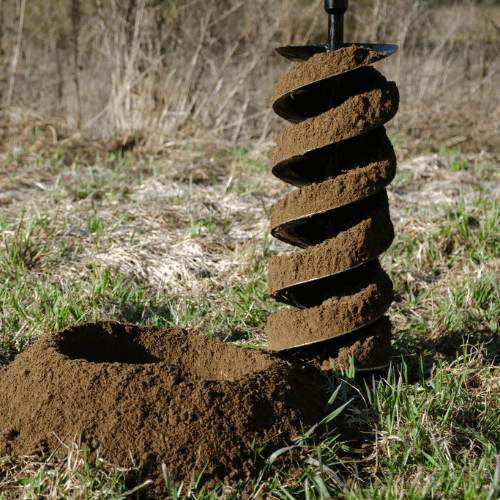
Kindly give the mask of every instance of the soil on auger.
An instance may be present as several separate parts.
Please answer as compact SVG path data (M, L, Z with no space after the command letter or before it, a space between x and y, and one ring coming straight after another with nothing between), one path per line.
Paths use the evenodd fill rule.
M391 322L385 315L394 299L391 280L379 264L377 257L389 248L394 238L386 188L396 174L396 157L383 125L396 115L399 104L399 94L396 84L368 65L384 56L369 49L354 45L334 51L317 54L304 61L295 62L287 74L276 84L272 98L274 110L293 124L281 132L271 153L272 171L277 177L300 187L271 207L271 231L274 236L303 250L272 257L269 265L267 294L271 299L295 306L299 309L284 309L270 316L267 324L268 348L275 351L303 349L302 357L320 356L319 366L325 369L333 362L337 368L346 368L351 355L357 370L377 369L387 365L391 358Z

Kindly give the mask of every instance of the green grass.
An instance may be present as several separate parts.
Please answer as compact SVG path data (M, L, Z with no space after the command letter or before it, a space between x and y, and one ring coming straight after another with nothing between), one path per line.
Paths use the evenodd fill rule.
M228 342L261 349L266 346L263 334L268 315L282 307L266 299L267 271L270 257L279 250L267 235L268 207L287 192L272 191L267 153L254 156L245 147L204 157L196 152L184 152L186 163L172 167L159 157L147 163L128 154L109 153L91 163L69 158L65 150L40 151L37 132L32 130L23 146L31 151L25 179L19 175L13 139L4 156L6 175L1 191L29 186L30 194L25 200L8 205L0 214L0 361L5 365L44 334L77 322L109 319L143 325L182 326ZM476 169L473 201L458 197L453 207L439 205L425 215L394 206L396 239L380 261L393 281L396 299L388 313L393 323L393 361L390 368L373 377L354 373L353 368L326 376L323 383L340 405L346 422L366 436L367 448L355 449L340 441L334 429L314 440L305 428L303 436L273 456L265 447L253 452L267 459L267 466L251 481L228 488L220 484L208 491L201 474L192 485L173 484L164 470L169 498L281 498L412 499L500 499L500 369L497 362L500 327L500 200L486 193L481 182L498 183L497 163L492 159L453 168L453 157L462 162L459 151L439 144L438 153L450 161L449 181L456 185L454 171ZM136 498L146 479L137 485L134 469L122 471L104 461L88 463L85 448L74 442L68 446L68 458L56 463L50 455L39 461L25 457L1 456L0 499L15 491L22 498L78 498ZM155 270L163 265L155 256L167 255L182 243L195 256L180 269L188 274L187 282L150 277L143 269ZM401 168L391 188L415 188L418 182L409 169ZM137 268L125 269L114 263L121 251L146 258ZM194 167L193 191L188 195L189 177L183 172ZM158 192L150 187L168 180L174 182ZM196 260L200 248L215 261ZM152 202L138 197L145 191L154 197ZM241 205L226 205L234 194ZM169 275L171 262L167 261L164 272Z
M437 152L440 157L444 157L449 159L449 165L452 172L455 172L467 170L467 161L459 154L461 153L460 148L451 147L447 147L444 143L440 142L438 145Z

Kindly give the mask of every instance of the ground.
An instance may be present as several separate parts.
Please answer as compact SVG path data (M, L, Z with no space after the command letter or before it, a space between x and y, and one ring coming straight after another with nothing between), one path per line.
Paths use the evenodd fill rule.
M7 368L17 354L35 343L40 335L78 322L109 319L145 325L177 325L233 343L265 348L265 323L269 314L282 307L265 298L268 258L290 249L268 235L268 208L293 188L275 179L269 172L269 149L201 150L189 144L148 157L138 150L112 151L89 144L46 147L43 136L35 130L25 139L3 149L0 177L0 225L3 239L0 251L1 363ZM330 435L313 444L305 439L295 461L269 464L266 477L238 487L248 495L284 498L341 496L349 498L499 498L499 373L497 360L500 307L499 157L487 152L462 154L458 148L442 144L415 156L401 148L396 134L392 136L399 158L397 177L388 190L396 237L390 249L381 256L381 262L393 281L396 299L388 313L394 325L392 367L373 378L354 377L349 371L332 375L325 383L349 403L342 411L349 426L365 431L368 445L360 450L347 448ZM43 485L58 495L109 488L112 475L121 473L104 461L87 469L81 449L75 446L62 463L1 455L0 490L6 499L12 493L40 498ZM123 479L111 487L117 499L126 488ZM222 493L221 486L212 485L201 497ZM223 491L234 496L238 486ZM179 495L187 495L186 484Z

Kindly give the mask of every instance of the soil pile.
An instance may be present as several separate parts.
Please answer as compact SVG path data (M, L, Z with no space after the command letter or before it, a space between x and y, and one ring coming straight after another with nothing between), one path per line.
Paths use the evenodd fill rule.
M175 482L190 481L209 461L204 478L212 487L218 480L227 482L247 478L262 464L260 458L254 464L253 439L257 450L268 440L266 455L301 434L301 426L305 429L321 421L328 398L327 392L301 370L271 354L252 349L232 346L177 328L141 327L110 322L79 324L44 336L0 373L0 453L5 454L22 454L49 453L59 444L52 431L62 439L68 431L82 433L82 441L90 451L89 461L93 461L101 439L105 437L103 448L107 460L131 467L130 450L141 472L141 480L154 479L156 485L147 487L147 498L163 498L166 494L160 466L163 462ZM345 432L340 421L331 424Z
M271 153L274 175L302 187L270 208L271 232L274 236L304 250L271 258L268 275L268 295L278 301L298 307L303 310L283 309L269 318L267 329L269 349L279 351L318 343L316 355L320 354L319 368L324 368L330 358L338 368L347 364L348 354L353 355L356 369L369 369L387 365L391 358L391 323L384 315L393 301L392 282L380 266L377 257L389 248L394 238L394 229L390 218L386 187L393 180L396 170L396 157L383 125L395 116L399 105L399 92L394 82L389 82L376 70L366 65L378 60L383 56L364 48L353 46L332 52L317 54L305 61L296 63L275 87L272 98L275 111L293 124L281 133ZM355 70L332 79L330 77L349 70Z

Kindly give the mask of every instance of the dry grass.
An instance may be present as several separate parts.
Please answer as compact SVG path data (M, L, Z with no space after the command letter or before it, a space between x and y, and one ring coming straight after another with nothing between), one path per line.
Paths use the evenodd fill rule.
M237 0L215 0L208 2L181 0L166 2L130 0L124 3L65 0L42 9L36 2L26 4L21 0L3 0L0 40L0 65L6 76L0 80L0 126L3 136L27 133L34 125L46 130L56 143L67 137L126 140L137 138L143 150L156 152L188 140L201 145L214 144L227 149L239 144L264 144L285 126L269 109L269 100L273 87L289 66L271 49L281 44L326 43L326 18L321 0L281 0L274 2L241 2ZM352 0L346 19L346 41L374 41L400 44L401 51L380 64L381 71L398 83L402 95L401 110L389 128L414 148L422 149L438 139L475 150L490 150L498 145L500 62L499 54L500 8L494 0L437 3L426 0Z

